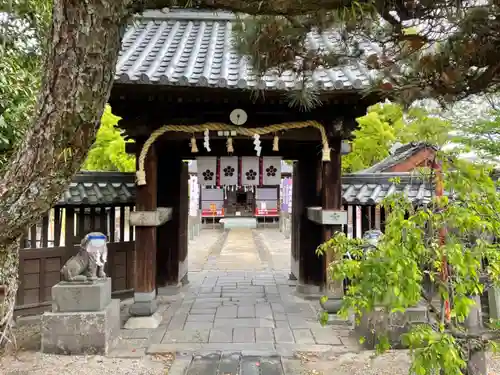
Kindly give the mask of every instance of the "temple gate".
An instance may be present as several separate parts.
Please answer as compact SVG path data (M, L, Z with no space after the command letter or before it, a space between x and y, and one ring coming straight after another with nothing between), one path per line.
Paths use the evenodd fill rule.
M348 138L355 125L355 118L365 113L368 106L378 101L377 97L365 95L362 91L370 78L354 65L341 69L324 69L315 73L314 81L318 88L322 105L307 111L289 105L285 92L300 88L301 81L292 72L255 77L248 60L238 57L231 49L231 25L234 15L223 12L172 10L168 13L150 12L138 17L125 33L110 102L114 113L123 119L118 124L135 143L127 145L127 151L136 155L138 161L136 211L130 218L136 227L135 302L129 311L136 316L150 316L156 309L155 299L158 287L176 288L187 280L187 262L188 166L182 161L189 159L212 163L214 186L264 187L264 180L249 180L259 175L255 169L265 170L264 162L271 158L294 160L292 199L292 238L293 274L298 280L298 291L305 293L322 293L326 284L326 259L315 254L316 247L340 230L347 219L342 207L341 164L342 140ZM221 176L222 164L230 168L235 161L239 164L236 183L224 183L223 179L236 176ZM320 44L328 44L328 36L311 33L310 39ZM255 97L249 89L255 89L264 94ZM242 162L255 164L251 169ZM247 174L252 169L256 175Z

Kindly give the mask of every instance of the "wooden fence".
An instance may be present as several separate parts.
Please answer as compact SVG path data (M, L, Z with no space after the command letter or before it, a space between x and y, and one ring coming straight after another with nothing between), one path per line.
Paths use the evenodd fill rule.
M60 269L69 258L76 253L80 242L83 236L90 231L99 231L105 233L109 238L108 251L108 260L106 272L112 279L112 290L115 295L126 295L133 291L134 247L134 229L129 224L129 212L135 208L132 204L112 206L84 206L72 207L57 206L53 209L36 225L28 229L23 239L20 254L19 277L20 282L17 297L16 315L29 315L39 313L50 308L51 302L51 287L60 281Z

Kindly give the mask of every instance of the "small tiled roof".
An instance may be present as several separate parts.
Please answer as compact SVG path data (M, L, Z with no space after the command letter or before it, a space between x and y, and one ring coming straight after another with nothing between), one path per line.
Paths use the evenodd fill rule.
M393 154L388 156L388 157L368 168L359 173L370 173L387 172L393 167L406 160L420 151L426 149L432 149L437 150L434 146L424 142L413 142L403 145L395 150Z
M280 75L268 73L263 77L256 76L247 57L240 57L233 48L232 23L235 19L235 15L224 11L208 11L177 9L172 9L167 12L157 11L149 11L135 18L125 31L116 70L115 83L131 83L243 89L255 88L277 90L290 90L298 87L300 82L291 71L285 72ZM313 74L313 81L319 90L358 90L368 87L373 74L360 60L347 65L330 69L318 69ZM311 49L336 50L341 42L339 33L335 31L328 31L323 33L309 32L306 43ZM372 44L360 43L366 54L379 53Z
M398 192L403 192L416 204L427 203L432 195L433 188L428 183L424 183L421 177L407 173L384 173L368 174L348 174L343 176L342 180L343 204L371 205L379 203L388 195ZM135 177L133 173L82 172L76 176L68 189L64 194L58 205L106 205L131 204L135 203ZM396 178L400 181L397 183L391 180Z
M99 205L110 205L129 204L135 202L135 177L133 173L107 172L80 172L75 177L73 181L58 202L58 206Z
M347 174L342 177L342 199L344 204L369 205L379 204L385 197L395 193L402 193L415 204L423 204L428 203L433 195L434 188L430 183L425 181L422 177L413 173L357 173L353 174Z

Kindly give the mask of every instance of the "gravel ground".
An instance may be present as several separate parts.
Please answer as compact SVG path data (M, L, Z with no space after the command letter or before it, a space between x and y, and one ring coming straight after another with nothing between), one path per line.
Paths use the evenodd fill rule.
M150 357L144 357L139 359L115 358L110 358L102 356L68 356L48 355L40 353L40 327L36 318L35 322L24 323L15 328L14 332L16 336L18 350L14 352L11 348L0 354L0 375L93 375L97 374L102 375L122 374L127 375L163 375L167 374L174 357L169 355Z
M17 359L11 356L7 356L0 359L0 374L5 375L92 375L96 374L103 375L119 374L132 375L165 375L168 371L169 365L168 360L164 361L157 359L144 358L140 359L124 359L110 358L99 356L64 356L46 355L36 352L20 352Z
M15 328L18 347L17 353L9 350L0 354L0 375L110 375L114 374L147 375L166 375L174 359L173 355L166 355L134 359L118 358L111 358L100 356L66 356L46 355L39 352L40 341L39 324L35 322L25 323ZM349 353L318 357L313 354L301 353L296 356L296 360L284 360L284 362L293 362L301 368L296 370L297 375L400 375L408 374L409 360L406 351L393 351L380 356L373 356L373 352L364 351L359 353ZM500 375L500 357L489 357L489 369L488 375Z

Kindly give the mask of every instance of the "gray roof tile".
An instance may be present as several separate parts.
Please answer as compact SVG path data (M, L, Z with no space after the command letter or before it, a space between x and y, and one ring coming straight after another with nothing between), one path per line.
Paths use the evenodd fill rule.
M366 173L364 174L347 174L342 177L342 194L343 204L372 205L380 203L386 196L398 192L403 192L416 204L423 204L429 201L432 195L433 189L431 185L423 182L422 177L406 173ZM59 202L58 206L67 205L108 205L133 204L135 200L135 177L133 173L82 172L77 175ZM394 178L399 178L399 183L392 182Z
M344 204L369 205L379 204L385 197L395 193L403 193L415 204L423 204L428 203L433 195L434 187L418 175L409 173L357 173L353 174L347 174L342 177L342 199ZM395 179L398 180L397 184Z
M135 179L134 174L130 173L96 172L79 172L62 196L57 205L62 206L95 205L108 205L133 204L135 200Z
M125 32L116 70L115 82L207 87L235 88L244 89L255 88L277 90L290 90L299 87L300 83L290 70L279 75L269 73L262 77L256 76L247 57L239 57L232 47L232 21L236 18L232 13L224 12L194 11L175 9L167 13L159 11L149 11L136 18ZM359 90L367 87L373 74L360 60L350 64L332 69L317 69L312 76L316 87L323 90ZM335 50L340 44L340 35L334 31L328 31L321 34L314 32L308 33L307 44L314 49ZM368 54L380 52L375 46L364 43L362 47Z

